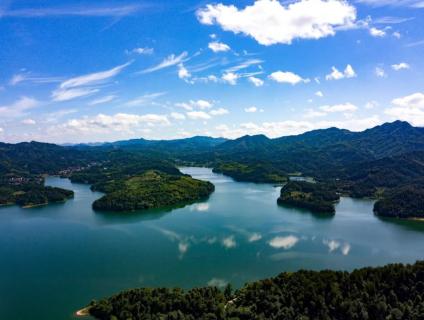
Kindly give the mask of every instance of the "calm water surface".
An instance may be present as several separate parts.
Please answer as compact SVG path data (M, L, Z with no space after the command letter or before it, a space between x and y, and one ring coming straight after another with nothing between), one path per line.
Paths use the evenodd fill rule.
M16 206L0 208L0 319L72 319L74 312L92 299L107 296L123 289L144 286L178 286L186 288L211 284L221 286L230 281L235 287L252 280L273 276L280 272L302 269L350 269L371 265L381 265L391 262L413 262L424 257L424 223L379 219L372 214L373 201L343 198L337 206L336 217L325 218L295 209L280 207L275 203L280 190L272 186L235 182L206 168L183 168L182 170L196 178L208 180L215 184L216 190L207 201L172 210L128 215L94 213L90 204L102 194L91 192L88 185L72 184L69 180L49 177L46 184L75 190L75 198L65 203L30 209L22 209Z

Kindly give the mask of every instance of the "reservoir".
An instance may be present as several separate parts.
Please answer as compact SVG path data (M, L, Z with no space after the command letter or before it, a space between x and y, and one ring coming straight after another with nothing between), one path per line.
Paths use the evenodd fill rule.
M281 272L303 269L323 269L350 270L360 267L382 265L395 262L411 263L424 258L424 222L380 219L373 214L373 201L342 198L336 207L336 216L330 217L312 214L308 211L278 206L277 201L280 189L271 185L236 182L207 168L180 168L184 172L196 178L210 181L217 187L208 200L181 208L128 214L93 212L90 204L102 195L91 191L88 185L74 184L67 179L48 177L45 184L73 190L76 196L65 203L27 209L14 206L0 208L0 319L28 320L37 319L52 320L73 319L73 313L94 299L99 299L125 289L137 287L179 287L188 288L207 285L224 286L229 282L237 288L247 282L274 276Z

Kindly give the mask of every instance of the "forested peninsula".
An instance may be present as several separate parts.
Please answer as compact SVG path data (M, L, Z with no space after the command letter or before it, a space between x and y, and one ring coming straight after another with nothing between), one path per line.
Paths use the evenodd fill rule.
M106 299L92 302L85 310L96 319L107 320L112 319L123 320L128 319L141 320L154 319L209 320L297 319L338 320L343 319L402 320L422 320L424 313L424 262L418 262L412 265L394 264L376 268L363 268L350 273L338 271L299 271L291 273L282 273L276 277L251 283L234 292L228 286L223 292L215 287L196 288L189 290L160 288L156 289L143 288L125 291Z

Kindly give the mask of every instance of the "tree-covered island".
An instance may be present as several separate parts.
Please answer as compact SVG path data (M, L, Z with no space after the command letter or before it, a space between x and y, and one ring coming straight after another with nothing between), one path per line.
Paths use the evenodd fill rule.
M321 320L422 320L424 313L424 262L418 262L413 265L392 264L383 267L358 269L352 272L332 271L302 271L281 273L277 277L250 283L233 293L228 286L223 292L215 287L197 288L189 290L160 288L156 289L141 288L125 291L106 299L94 301L84 310L97 319L106 320L148 320L152 319L187 320L271 320L275 319L300 320L314 319Z
M291 181L281 188L281 194L277 201L281 205L287 205L310 210L317 213L334 214L335 212L335 204L341 197L335 192L335 188L322 183L314 183L303 181Z

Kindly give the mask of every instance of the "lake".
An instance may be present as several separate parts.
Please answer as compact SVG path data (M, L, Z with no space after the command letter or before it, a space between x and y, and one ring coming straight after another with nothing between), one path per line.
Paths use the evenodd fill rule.
M273 276L283 271L294 271L300 269L330 269L351 270L358 267L382 265L393 262L413 262L424 258L424 222L381 219L373 215L373 201L341 198L334 217L324 217L297 209L280 207L276 203L280 190L272 185L235 182L230 178L214 173L208 168L182 168L182 171L200 179L208 180L215 184L216 190L207 201L172 210L164 210L126 215L93 212L90 204L102 194L91 191L88 185L74 184L68 180L52 177L46 178L46 184L75 190L75 198L65 203L23 210L16 206L0 208L0 319L24 320L29 319L72 319L74 312L92 300L107 296L127 288L147 286L190 287L212 285L223 286L229 282L238 287L246 282Z

